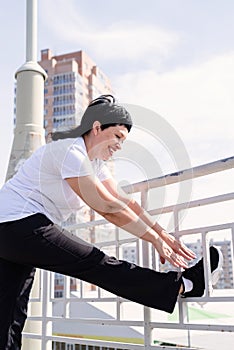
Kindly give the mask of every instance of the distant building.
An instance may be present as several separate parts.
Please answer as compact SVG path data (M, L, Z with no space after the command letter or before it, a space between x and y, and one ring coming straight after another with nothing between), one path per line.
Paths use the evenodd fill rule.
M223 272L216 286L216 288L222 289L226 289L233 288L234 286L233 273L232 256L232 246L231 241L227 240L222 240L224 241L211 241L211 244L213 244L217 246L221 249L223 256L224 259L223 264Z
M44 122L46 137L51 131L67 129L79 124L83 111L91 100L102 94L112 93L110 81L107 77L90 57L82 50L70 53L58 55L52 55L51 49L43 49L41 52L41 59L38 63L44 68L48 75L48 79L45 83L45 88L44 93L45 97L44 118Z

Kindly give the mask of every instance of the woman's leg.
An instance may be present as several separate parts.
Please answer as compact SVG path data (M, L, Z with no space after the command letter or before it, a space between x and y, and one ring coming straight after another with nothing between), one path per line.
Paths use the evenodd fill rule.
M27 313L29 298L33 283L36 269L32 268L33 269L30 269L28 274L26 277L25 282L16 301L15 309L14 310L13 321L10 327L8 338L9 345L10 343L12 347L8 348L13 350L17 349L17 350L21 348L22 338L22 333L25 323L27 317Z
M30 293L27 289L29 286L28 282L31 281L32 267L13 263L0 258L0 350L17 350L21 348L21 333L25 322L27 309L27 300L25 300L25 291L27 296ZM24 295L23 300L21 297Z
M162 273L146 268L141 267L123 260L117 260L116 258L105 255L105 257L95 266L91 269L82 273L77 276L81 279L101 287L115 294L135 302L160 310L172 313L174 309L182 283L181 274L173 271L166 273Z
M0 256L5 253L5 259L13 259L18 263L29 264L41 268L57 272L87 281L103 288L113 293L133 301L152 307L169 312L173 311L181 284L181 276L177 272L161 273L146 268L142 268L133 264L110 257L88 243L71 234L54 224L44 216L40 214L37 214L10 224L5 230L5 234L0 234ZM9 245L13 238L16 243L12 249L1 251L1 240L4 240L5 247Z

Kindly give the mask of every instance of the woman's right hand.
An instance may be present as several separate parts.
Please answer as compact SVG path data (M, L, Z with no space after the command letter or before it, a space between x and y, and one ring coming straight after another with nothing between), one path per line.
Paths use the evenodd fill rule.
M188 268L188 266L186 262L183 257L176 253L162 238L158 236L159 237L155 237L155 239L152 243L155 248L160 256L160 260L163 262L165 260L169 262L171 264L176 267Z

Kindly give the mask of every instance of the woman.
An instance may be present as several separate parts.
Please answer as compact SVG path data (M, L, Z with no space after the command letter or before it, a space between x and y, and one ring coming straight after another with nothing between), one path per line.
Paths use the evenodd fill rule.
M17 174L4 185L0 192L0 349L21 349L21 334L26 316L28 298L32 283L35 267L52 271L84 280L130 300L171 313L174 308L178 295L186 296L201 296L204 291L203 260L191 268L187 268L186 260L195 259L195 254L183 244L167 233L158 223L154 222L144 209L134 200L119 192L116 184L104 162L120 149L132 127L131 115L122 107L116 103L112 95L103 95L90 103L82 118L80 126L68 132L59 132L52 135L53 142L41 147L22 165ZM92 245L71 234L58 225L67 219L72 212L80 209L85 203L110 222L138 237L153 244L160 256L161 262L166 260L176 267L181 267L186 270L182 273L173 272L161 273L110 257ZM216 274L221 265L221 253L212 246L210 252L212 276Z

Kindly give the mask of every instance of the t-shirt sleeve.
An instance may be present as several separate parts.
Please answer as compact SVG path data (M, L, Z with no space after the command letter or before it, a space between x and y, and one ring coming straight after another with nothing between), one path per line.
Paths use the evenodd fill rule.
M90 162L87 156L88 155L83 154L81 150L74 146L72 146L72 147L68 149L61 165L61 175L63 179L71 177L79 177L84 176L93 175L93 170Z

